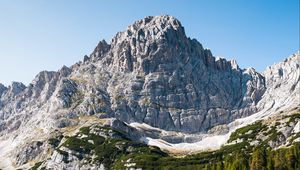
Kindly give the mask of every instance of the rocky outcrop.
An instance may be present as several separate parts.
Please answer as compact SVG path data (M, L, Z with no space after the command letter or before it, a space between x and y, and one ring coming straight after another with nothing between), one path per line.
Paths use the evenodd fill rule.
M16 162L14 162L18 165L22 165L28 162L29 161L33 160L39 155L46 150L44 145L45 145L44 143L39 141L35 141L21 148L17 151L16 160Z
M11 82L13 83L9 86L8 86L7 90L4 86L1 87L2 91L2 94L5 90L5 92L2 97L5 100L10 100L22 92L26 87L25 85L20 82Z

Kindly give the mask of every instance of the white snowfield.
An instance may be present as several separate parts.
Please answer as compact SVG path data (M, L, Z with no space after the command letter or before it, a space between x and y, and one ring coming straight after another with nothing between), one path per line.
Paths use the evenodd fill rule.
M228 134L224 135L221 135L204 137L201 141L193 143L184 143L172 144L160 139L153 139L148 137L141 139L149 145L152 146L156 146L164 150L166 150L172 153L188 153L186 154L202 151L209 150L213 150L217 149L222 145L228 140Z

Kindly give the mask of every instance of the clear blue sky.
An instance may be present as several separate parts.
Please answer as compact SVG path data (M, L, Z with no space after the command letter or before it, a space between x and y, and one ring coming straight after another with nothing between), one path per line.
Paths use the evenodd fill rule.
M100 40L105 39L109 42L116 32L124 30L127 26L137 20L149 15L170 14L179 19L185 28L187 35L192 38L196 38L206 48L210 48L215 56L222 56L228 59L236 59L241 68L253 67L262 72L267 66L280 61L299 50L299 0L231 0L227 1L219 0L146 0L112 0L108 1L76 0L53 0L49 1L37 0L14 0L0 0L0 82L7 85L14 81L20 81L29 84L38 72L44 70L57 70L64 65L68 66L82 59L85 54L89 55Z

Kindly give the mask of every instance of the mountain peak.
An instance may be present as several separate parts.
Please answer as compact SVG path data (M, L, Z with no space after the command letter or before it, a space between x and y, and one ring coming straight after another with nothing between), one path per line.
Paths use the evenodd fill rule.
M161 15L159 16L148 16L143 19L137 21L132 25L128 27L129 29L133 28L134 29L143 28L156 27L159 29L172 28L176 30L182 28L182 26L179 20L172 16L168 15Z
M164 39L168 39L168 36L172 35L173 36L176 34L181 36L175 36L178 37L186 37L184 29L181 24L179 20L172 16L167 15L163 15L161 16L148 16L143 19L137 21L132 24L133 25L128 26L126 30L122 32L120 32L113 38L111 43L113 46L121 43L125 41L136 41L136 40L140 43L152 42L155 40ZM171 38L170 36L169 39Z
M101 41L97 46L91 56L92 62L99 61L108 66L110 70L127 71L131 72L134 71L149 73L157 70L156 66L162 65L180 60L185 60L187 56L182 55L190 53L192 44L192 42L188 39L181 24L175 17L167 15L160 16L149 16L135 22L132 25L128 26L126 30L118 33L116 35L108 45L105 41ZM89 61L89 57L85 57L85 61ZM202 51L197 48L198 51Z

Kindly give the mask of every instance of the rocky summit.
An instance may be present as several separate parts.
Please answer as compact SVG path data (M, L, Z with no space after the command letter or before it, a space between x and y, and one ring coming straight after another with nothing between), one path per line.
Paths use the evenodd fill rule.
M108 43L104 40L100 41L90 56L84 56L83 60L69 67L64 66L58 71L41 71L28 86L15 82L6 87L0 83L0 168L7 169L21 168L72 169L124 169L132 167L139 168L139 163L130 161L124 164L119 158L120 153L136 154L141 153L166 157L166 153L183 154L210 149L218 149L227 142L237 141L237 136L229 138L232 133L237 129L260 120L274 119L279 121L278 115L295 114L300 105L300 76L299 53L294 54L282 62L269 67L261 74L253 68L241 69L235 60L229 61L223 58L216 58L209 49L205 49L199 42L186 36L184 28L176 18L166 15L162 16L150 16L138 21L127 27L125 31L119 33ZM299 128L300 117L293 117L294 121L290 124L291 128L284 131L287 136L279 142L273 143L271 147L278 147L286 143L287 137L293 137L296 142L298 131L293 131L293 127ZM222 141L211 147L209 139L216 139ZM150 148L157 145L160 149ZM108 160L107 156L115 155Z

